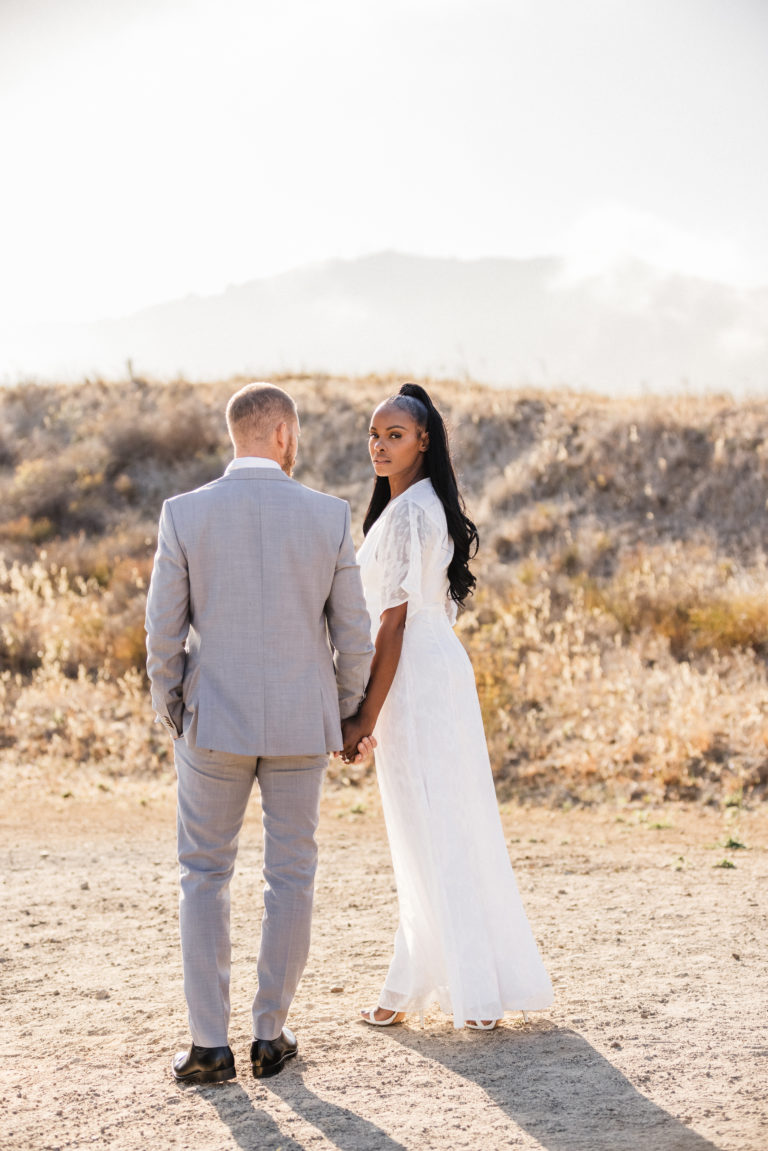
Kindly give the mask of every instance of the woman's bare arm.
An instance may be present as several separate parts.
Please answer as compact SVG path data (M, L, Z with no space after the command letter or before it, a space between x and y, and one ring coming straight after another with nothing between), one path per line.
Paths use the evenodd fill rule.
M342 754L345 761L357 757L358 745L363 738L371 734L395 677L401 653L407 613L407 602L386 610L382 613L365 697L357 713L342 723L344 746Z

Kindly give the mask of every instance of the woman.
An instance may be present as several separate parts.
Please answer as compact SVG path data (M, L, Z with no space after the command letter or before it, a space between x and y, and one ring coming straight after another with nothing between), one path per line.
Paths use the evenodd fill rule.
M552 1003L552 987L537 950L510 865L499 817L472 666L452 628L458 608L476 585L468 564L478 545L477 529L465 514L450 457L444 423L424 388L408 383L375 410L369 433L369 448L376 479L364 526L366 539L358 555L368 607L374 625L376 648L366 697L357 715L345 725L344 758L354 758L364 737L373 730L377 742L376 764L397 887L400 917L393 957L377 1008L361 1013L367 1023L383 1026L401 1022L406 1011L422 1011L436 1000L458 1027L492 1030L507 1009L540 1010Z

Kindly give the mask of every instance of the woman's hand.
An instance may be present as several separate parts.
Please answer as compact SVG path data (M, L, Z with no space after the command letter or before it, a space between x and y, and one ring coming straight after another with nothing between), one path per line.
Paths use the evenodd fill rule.
M371 725L359 714L342 721L343 750L339 753L344 763L358 763L376 747L376 741L371 732Z

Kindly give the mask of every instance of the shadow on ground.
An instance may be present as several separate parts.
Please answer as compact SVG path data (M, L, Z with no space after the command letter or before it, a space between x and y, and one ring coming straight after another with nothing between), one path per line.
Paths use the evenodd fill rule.
M434 1033L398 1028L382 1033L382 1041L401 1045L429 1065L434 1064L480 1087L495 1107L547 1151L707 1151L718 1151L717 1147L646 1097L617 1069L577 1033L540 1021L528 1027L507 1025L486 1036L470 1037L464 1032ZM213 1107L242 1151L272 1148L282 1151L304 1151L306 1143L297 1130L297 1140L284 1133L293 1121L311 1124L341 1151L404 1151L404 1146L375 1124L355 1112L320 1097L305 1085L298 1065L256 1088L267 1089L284 1114L280 1126L250 1093L238 1084L200 1089L200 1094ZM375 1089L375 1068L371 1085Z
M714 1145L647 1098L605 1058L577 1033L541 1020L529 1026L504 1026L474 1042L467 1044L465 1032L431 1036L405 1029L395 1029L386 1036L480 1086L508 1117L537 1140L546 1151L639 1151L642 1147L659 1151L719 1151Z
M265 1085L273 1094L284 1101L287 1111L318 1129L341 1151L360 1151L365 1148L387 1151L405 1151L403 1145L390 1138L385 1131L356 1113L320 1098L303 1084L298 1067L288 1067L286 1073L269 1079ZM200 1093L218 1113L220 1119L229 1129L238 1146L245 1151L273 1149L281 1151L305 1151L306 1144L286 1136L271 1116L254 1101L241 1085L233 1083L225 1086L200 1089ZM290 1125L292 1115L286 1114L285 1125Z

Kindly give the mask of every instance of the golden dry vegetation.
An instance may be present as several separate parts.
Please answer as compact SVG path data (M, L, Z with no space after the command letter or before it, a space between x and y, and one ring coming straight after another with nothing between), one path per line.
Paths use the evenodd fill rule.
M480 526L479 591L457 625L475 666L499 794L561 803L682 799L729 805L753 804L764 796L768 782L768 602L766 591L768 464L768 402L689 397L618 400L559 392L501 392L463 383L430 384L451 425L455 454L470 512ZM4 769L15 777L44 778L51 789L66 789L74 775L108 789L123 775L156 776L169 770L169 744L151 720L143 664L143 611L162 499L220 475L230 455L223 419L224 402L240 382L154 384L135 379L120 384L26 385L0 390L0 751ZM300 403L302 435L297 479L350 500L358 534L371 482L365 431L371 409L399 380L305 377L280 380ZM332 765L332 775L350 783L366 771Z

